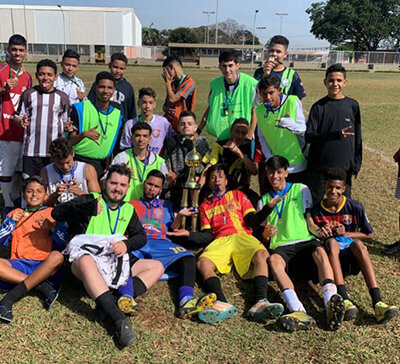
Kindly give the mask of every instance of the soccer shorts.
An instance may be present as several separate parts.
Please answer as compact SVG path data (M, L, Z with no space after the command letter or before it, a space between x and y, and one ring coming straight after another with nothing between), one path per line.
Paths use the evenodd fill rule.
M347 248L342 250L340 250L339 257L340 262L342 271L344 277L351 275L358 275L360 271L360 268L358 262L356 258L351 250L351 245Z
M310 240L289 245L279 246L270 253L272 254L276 254L280 255L287 265L293 258L294 258L301 253L307 255L311 256L315 249L320 246L323 246L322 242L316 239L312 239L314 240Z
M8 141L0 140L0 176L8 177L12 177L15 172L22 172L22 142L12 141Z
M212 261L215 265L218 271L222 274L226 274L230 272L232 268L233 263L236 269L236 270L241 277L245 279L251 274L250 267L252 259L255 253L260 250L266 250L262 243L257 240L254 236L246 234L232 234L232 235L221 237L215 240L206 247L200 258L206 258Z
M7 260L15 270L17 270L27 275L31 274L31 273L39 267L43 262L43 261L30 260L24 259L7 259ZM0 289L3 291L7 291L15 287L15 284L7 282L0 280Z
M152 239L148 239L147 244L140 249L131 252L132 255L139 259L152 259L160 261L166 269L176 261L186 256L192 256L193 254L186 249L178 245L167 239L160 240Z

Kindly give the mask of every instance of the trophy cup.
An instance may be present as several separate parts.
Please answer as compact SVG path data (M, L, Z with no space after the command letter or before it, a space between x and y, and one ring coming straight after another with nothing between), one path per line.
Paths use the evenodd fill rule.
M195 213L191 218L191 230L195 232L197 227L198 209L198 203L199 193L201 186L196 182L195 177L196 169L201 166L202 160L201 154L197 152L195 144L193 150L188 153L185 158L185 163L189 168L189 175L187 180L184 186L183 195L181 204L183 209L188 208L188 201L189 191L193 191L192 198L192 207ZM182 228L185 228L186 224L186 217L183 217L182 222Z

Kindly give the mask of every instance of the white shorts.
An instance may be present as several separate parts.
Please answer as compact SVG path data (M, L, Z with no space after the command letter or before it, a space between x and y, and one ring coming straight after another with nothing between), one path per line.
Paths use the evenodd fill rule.
M22 153L23 143L15 141L8 141L0 140L0 176L8 177L12 177L15 172L22 172Z

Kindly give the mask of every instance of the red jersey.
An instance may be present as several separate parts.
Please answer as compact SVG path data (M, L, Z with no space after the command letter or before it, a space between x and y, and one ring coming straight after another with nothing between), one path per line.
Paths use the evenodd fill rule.
M0 86L3 88L10 77L18 77L18 82L17 86L5 92L0 98L0 140L13 141L23 142L24 129L14 123L13 118L19 104L22 93L27 89L32 87L32 79L29 73L22 68L18 75L16 73L10 66L8 62L4 62L0 64Z
M215 239L233 234L252 234L252 229L246 226L244 222L244 216L251 212L255 212L255 209L245 194L237 190L227 192L221 197L213 195L206 199L199 207L201 230L211 229Z

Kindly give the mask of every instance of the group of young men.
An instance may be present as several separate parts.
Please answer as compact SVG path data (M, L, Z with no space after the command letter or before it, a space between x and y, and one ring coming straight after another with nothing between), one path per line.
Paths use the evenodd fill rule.
M294 283L300 272L322 286L328 329L336 330L343 320L355 319L357 311L346 290L344 276L361 271L368 287L377 321L383 324L398 315L398 307L383 303L368 250L361 240L371 239L373 231L361 204L351 199L351 180L361 169L362 151L360 110L356 101L345 96L346 72L342 65L333 65L327 69L324 81L328 94L313 105L306 121L301 100L306 96L299 74L283 65L289 42L284 36L273 36L268 51L268 59L253 77L239 71L239 62L235 51L223 51L218 59L221 76L211 81L207 108L198 126L194 112L196 105L196 83L184 71L179 56L169 56L164 60L162 77L165 84L164 116L154 114L157 95L150 87L139 89L136 111L134 88L123 76L128 62L124 54L112 54L108 72L99 72L88 95L82 81L76 76L79 66L79 55L70 49L65 52L61 64L62 72L57 76L57 66L52 60L41 60L36 67L37 86L32 87L32 79L23 66L28 46L23 36L13 35L9 40L7 61L0 66L1 121L0 126L0 181L5 205L3 223L0 229L0 245L12 244L10 259L0 259L0 288L7 292L0 301L0 321L13 322L12 305L34 288L43 294L45 308L50 309L58 297L64 272L68 269L82 282L89 296L95 300L101 316L111 318L121 347L130 346L136 338L128 317L137 309L136 299L160 279L178 278L177 316L184 318L197 316L204 323L216 323L237 316L237 309L224 295L218 274L228 274L234 266L241 279L251 279L254 291L253 304L246 314L250 320L261 321L276 318L287 331L306 330L316 325L297 295ZM195 148L203 160L195 171L196 182L201 186L199 209L181 207L182 195L190 172L184 157ZM286 306L268 301L269 276L277 282ZM199 231L188 230L187 217L200 215ZM200 273L204 296L195 297L196 270ZM249 187L252 175L259 177L260 194ZM186 248L191 244L204 248L198 258ZM204 128L217 140L210 144L200 134Z

